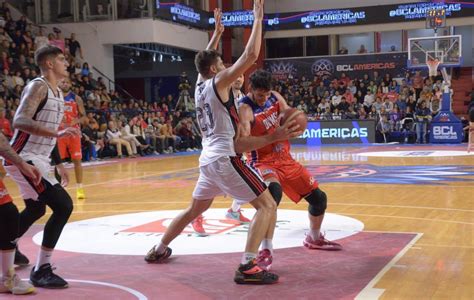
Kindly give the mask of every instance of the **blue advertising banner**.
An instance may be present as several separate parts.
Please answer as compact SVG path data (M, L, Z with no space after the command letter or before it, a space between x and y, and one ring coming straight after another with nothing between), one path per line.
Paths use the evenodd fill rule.
M269 59L264 61L264 68L271 72L276 80L285 80L292 77L296 77L301 78L303 75L307 78L313 78L313 76L319 76L340 77L341 73L345 73L350 78L361 78L365 73L372 75L373 71L378 71L381 76L388 73L394 78L399 77L403 77L407 69L406 63L407 59L407 53L403 52L398 52L394 53L390 53L367 55L345 55L286 59Z
M292 144L303 144L313 146L317 146L331 144L366 144L375 143L375 129L376 125L374 120L339 120L337 121L310 121L305 131L299 138L292 140Z

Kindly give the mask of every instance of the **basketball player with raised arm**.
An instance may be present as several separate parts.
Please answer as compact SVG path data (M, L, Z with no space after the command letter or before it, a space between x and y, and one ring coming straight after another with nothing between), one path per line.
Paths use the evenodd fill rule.
M82 98L71 91L71 82L68 77L60 82L59 88L60 87L64 96L64 118L58 130L62 130L68 127L74 127L80 130L80 125L87 118ZM85 193L82 185L83 175L83 171L81 162L82 158L81 145L81 136L74 136L70 137L62 137L58 138L58 147L61 158L63 160L70 156L72 162L73 162L77 186L76 189L76 197L78 200L85 199Z
M71 198L65 190L50 173L50 155L55 147L57 138L81 135L76 127L70 127L57 131L64 115L64 102L62 93L58 86L59 82L68 76L67 68L68 64L61 49L48 45L35 51L35 61L41 71L41 76L31 81L25 88L21 97L20 104L14 116L13 125L15 131L11 143L14 150L26 161L39 169L42 177L40 183L35 183L23 174L19 168L14 165L7 164L6 169L10 176L18 185L26 207L20 214L19 238L29 229L31 225L45 214L47 206L51 208L52 214L45 225L42 244L40 248L35 267L31 270L30 281L34 286L48 288L66 288L69 284L58 275L54 274L51 265L51 256L63 229L68 220L73 209L73 203ZM56 166L64 184L68 182L68 175L64 167L60 164Z
M244 75L240 75L232 84L229 95L229 101L233 101L238 102L244 95L241 90L244 82ZM227 219L234 220L243 223L250 223L251 221L243 215L239 204L237 204L237 201L233 201L232 207L227 211L225 215ZM203 236L207 235L203 226L203 216L201 215L191 222L192 226L196 234Z
M310 230L303 243L308 249L333 250L343 249L340 244L326 240L320 230L327 204L327 196L318 186L317 182L302 165L293 159L290 153L290 144L288 140L281 140L254 150L247 154L248 163L259 171L278 206L281 200L283 191L293 202L298 203L303 197L308 203L308 213L310 224ZM269 72L262 70L257 70L250 77L250 93L241 99L239 105L239 113L242 131L241 136L262 136L274 132L278 127L279 120L278 116L289 107L283 97L277 92L272 90L272 77ZM273 246L272 241L274 231L269 231L263 240L257 260L260 267L269 270L272 263Z
M0 287L0 293L11 293L15 295L21 295L33 293L35 289L30 283L23 281L15 274L14 265L15 251L18 235L19 220L20 216L17 208L2 181L0 178L0 264L1 268ZM35 167L27 163L12 149L4 135L0 133L0 155L11 164L15 165L20 171L34 183L38 184L41 180L41 175L39 170Z
M225 67L220 56L215 50L223 29L221 22L221 14L220 10L215 10L216 30L206 50L201 51L196 55L195 62L199 74L196 86L195 97L198 123L203 137L203 149L199 160L200 174L193 193L193 199L189 207L179 214L171 223L159 244L153 247L146 256L145 260L150 263L160 263L171 255L171 249L168 244L177 237L191 221L208 209L217 195L226 194L243 203L249 203L254 206L257 211L249 229L247 242L241 263L235 273L234 282L241 284L269 284L278 282L278 276L261 269L256 263L258 248L265 234L270 228L275 226L276 205L261 178L243 162L240 153L259 148L268 143L287 139L295 135L299 126L289 127L295 123L289 122L278 128L273 134L258 138L252 137L241 138L239 134L239 120L235 102L229 101L230 85L257 60L261 45L264 0L254 0L254 19L252 32L244 52L234 65L228 68Z

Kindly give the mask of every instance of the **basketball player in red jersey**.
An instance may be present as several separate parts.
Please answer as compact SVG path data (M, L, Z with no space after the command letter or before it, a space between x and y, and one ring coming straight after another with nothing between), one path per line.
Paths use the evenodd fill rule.
M290 142L286 140L273 143L253 151L247 155L248 163L257 169L266 182L270 192L278 205L281 200L283 191L293 202L297 203L303 198L309 203L308 208L310 224L310 230L303 243L308 249L333 250L339 250L343 248L339 244L326 240L320 230L327 204L327 196L318 186L318 184L304 167L293 159L290 153ZM274 132L278 125L281 112L289 108L284 98L277 92L272 90L272 78L269 72L262 70L258 70L250 76L250 93L239 101L239 114L243 136L261 136ZM260 266L267 269L271 267L273 247L272 242L273 230L266 235L261 245L261 249L257 260Z
M17 242L20 215L2 180L0 178L0 264L1 268L0 287L0 293L11 293L15 295L20 295L33 293L35 289L30 283L21 280L15 273L14 266L15 250ZM7 160L10 164L14 164L18 169L34 183L39 184L41 180L41 174L39 170L33 166L25 162L10 146L4 135L0 133L0 155Z
M59 86L63 92L64 98L64 117L60 126L59 130L69 127L80 129L80 124L87 118L84 107L82 98L71 91L71 82L68 77L61 82ZM83 173L81 161L82 160L81 143L81 136L72 136L68 137L62 137L58 138L58 147L61 159L63 160L70 157L74 165L75 174L77 187L76 192L76 197L78 200L85 199L85 195L82 184L83 177Z

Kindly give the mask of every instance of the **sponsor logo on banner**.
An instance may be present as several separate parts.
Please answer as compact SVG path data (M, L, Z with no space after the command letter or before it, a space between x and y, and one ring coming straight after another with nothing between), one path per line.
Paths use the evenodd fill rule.
M316 61L315 61L312 66L312 74L318 76L322 76L326 75L331 76L334 72L334 66L332 62L330 60L326 59L321 59Z
M448 125L438 126L440 125L436 125L432 127L433 133L433 138L436 140L456 140L458 139L458 135L456 131L453 126Z
M378 63L374 63L356 64L345 64L337 65L335 69L339 72L357 71L366 70L374 70L391 69L395 69L397 66L395 62L382 62Z
M283 80L283 81L293 77L297 74L297 70L293 63L287 62L276 62L278 63L274 63L270 64L269 69L272 74L273 78L277 80Z
M368 129L366 128L319 128L317 129L306 129L301 137L302 138L339 138L343 139L350 138L368 138Z
M177 210L171 211L156 211L110 216L73 222L66 225L56 249L66 251L82 253L118 255L135 255L144 256L150 248L158 242L170 225L174 217L181 212ZM209 236L197 236L189 225L185 229L172 243L173 255L228 253L242 252L245 246L249 226L225 218L226 209L210 209L204 213L203 226ZM308 216L306 210L288 210L280 209L278 213L278 218L274 240L274 244L277 249L295 247L302 247L302 242L309 225ZM322 231L326 232L326 237L330 240L336 240L351 236L363 230L363 223L353 218L334 214L326 213L322 226ZM39 245L42 241L43 231L33 236L33 241ZM255 211L250 209L244 212L250 219ZM83 238L87 236L87 243Z

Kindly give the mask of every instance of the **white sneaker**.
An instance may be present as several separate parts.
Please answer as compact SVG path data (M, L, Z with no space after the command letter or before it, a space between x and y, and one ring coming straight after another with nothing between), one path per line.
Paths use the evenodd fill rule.
M156 155L160 155L160 153L156 151L152 152Z
M15 295L22 295L29 294L35 292L35 290L34 286L29 283L25 281L23 281L17 276L13 270L10 270L9 275L1 279L0 288L0 293L11 293Z

